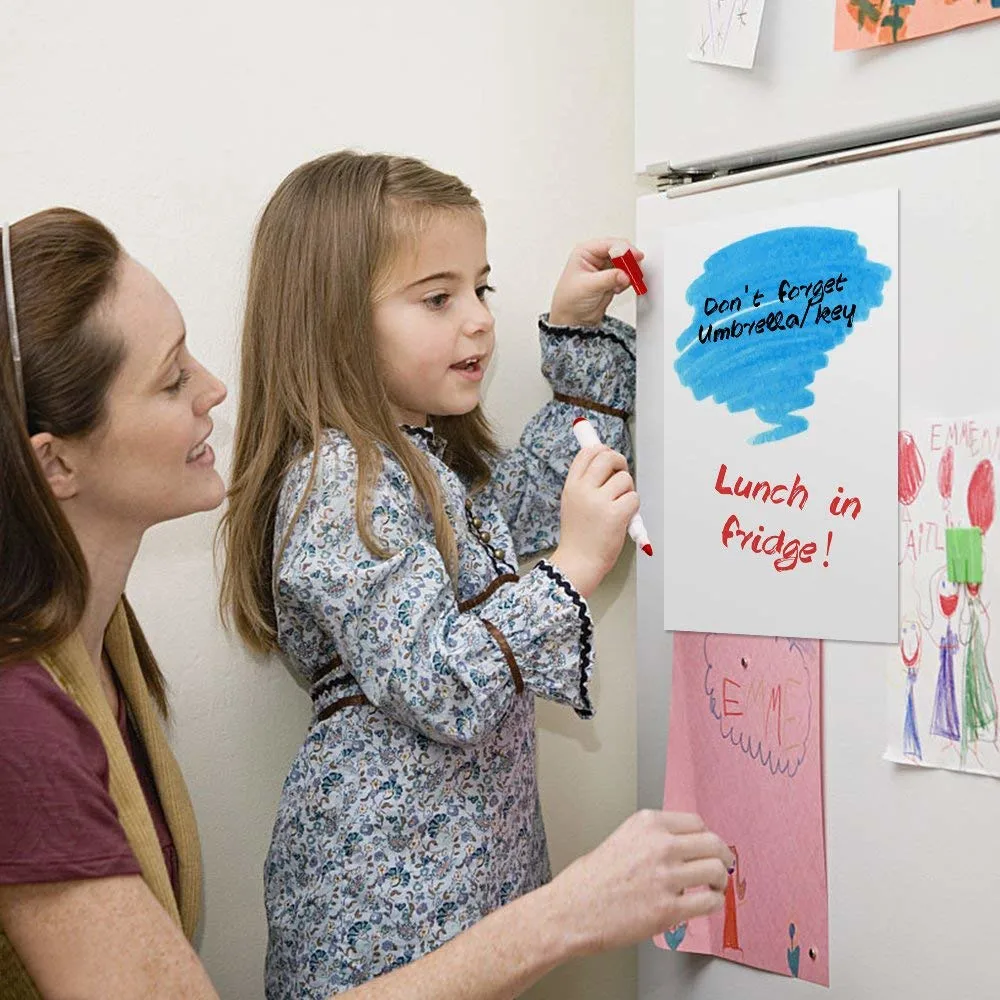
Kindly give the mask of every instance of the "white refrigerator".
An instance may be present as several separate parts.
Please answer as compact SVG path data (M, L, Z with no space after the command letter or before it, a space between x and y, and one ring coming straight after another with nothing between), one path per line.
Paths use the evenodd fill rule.
M657 179L659 191L638 200L637 243L647 254L644 268L649 294L638 304L639 375L636 431L639 485L647 527L664 559L671 557L664 533L663 372L678 331L666 330L662 297L664 241L668 227L889 188L899 189L899 391L901 423L968 412L1000 413L1000 338L996 336L1000 283L1000 20L886 48L846 54L833 52L834 0L767 0L755 67L748 71L690 62L682 5L673 0L636 0L636 167ZM828 641L824 654L823 723L831 997L835 1000L960 1000L997 995L1000 990L1000 787L993 778L897 766L886 761L886 646ZM663 563L657 559L637 563L638 767L640 806L658 807L662 801L671 673L671 633L665 632ZM664 952L647 943L639 949L640 1000L776 1000L821 988L720 960Z

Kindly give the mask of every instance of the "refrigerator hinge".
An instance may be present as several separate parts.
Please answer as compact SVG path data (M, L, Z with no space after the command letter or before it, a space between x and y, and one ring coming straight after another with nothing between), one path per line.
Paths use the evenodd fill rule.
M656 175L655 179L657 191L661 193L671 191L696 183L725 177L730 175L731 171L726 169L709 171L675 171L671 170L665 173Z

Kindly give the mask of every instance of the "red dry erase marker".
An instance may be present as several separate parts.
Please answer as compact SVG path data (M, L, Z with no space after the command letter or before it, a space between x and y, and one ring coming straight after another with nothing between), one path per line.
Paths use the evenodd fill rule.
M640 549L649 556L653 556L653 549L646 531L640 514L636 513L630 520L627 530L629 535ZM583 417L577 417L573 423L573 431L581 448L593 445L600 445L601 443L596 431L587 419Z
M630 246L626 243L619 242L612 245L609 250L609 255L614 266L627 274L637 295L644 295L647 291L641 269Z

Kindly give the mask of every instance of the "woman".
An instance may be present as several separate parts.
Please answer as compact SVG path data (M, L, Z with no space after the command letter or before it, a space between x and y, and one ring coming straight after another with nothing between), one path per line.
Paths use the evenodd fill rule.
M79 212L57 208L27 218L3 233L3 301L0 316L0 609L0 995L6 997L218 997L190 944L200 906L201 877L196 825L182 777L164 739L158 717L166 712L165 682L123 593L143 533L150 525L219 505L225 492L209 442L212 409L225 398L225 387L190 356L178 307L152 275L126 254L106 227ZM509 997L570 956L623 945L720 906L730 852L693 817L643 812L547 886L494 914L434 954L348 994L352 998Z

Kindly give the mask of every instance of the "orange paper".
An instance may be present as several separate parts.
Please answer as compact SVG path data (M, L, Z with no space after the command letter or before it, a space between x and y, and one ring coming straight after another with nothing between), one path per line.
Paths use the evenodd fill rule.
M727 886L724 911L677 926L654 940L661 948L710 954L780 974L829 985L828 906L821 768L821 642L814 640L677 632L674 636L673 676L664 809L696 813L731 846L738 860Z
M890 0L836 0L835 49L839 51L868 48L921 37L1000 17L1000 0L908 0L902 3L895 3Z

